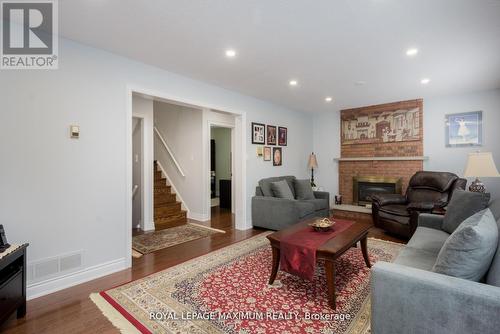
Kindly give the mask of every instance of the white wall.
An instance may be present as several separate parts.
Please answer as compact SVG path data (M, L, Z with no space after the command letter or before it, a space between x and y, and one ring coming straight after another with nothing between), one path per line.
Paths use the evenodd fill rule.
M339 111L331 111L331 112L316 114L314 117L314 132L313 136L314 144L314 149L318 162L318 167L315 171L315 181L316 185L326 191L330 192L330 198L331 204L334 203L334 197L338 192L339 187L338 182L338 162L334 161L335 158L340 156L340 115Z
M132 227L136 228L141 226L142 218L142 163L143 159L142 148L142 138L143 136L141 119L134 117L132 123L132 168L133 170L132 183L134 187L138 187L132 201Z
M458 175L463 175L468 153L479 150L492 152L497 167L500 168L500 90L494 90L458 95L446 96L428 99L424 99L424 154L429 156L429 160L424 163L424 169L429 170L437 170L454 172ZM449 114L476 111L483 110L483 147L471 147L453 148L445 147L445 115ZM500 179L488 178L481 179L486 185L493 198L500 196ZM469 179L469 183L473 180L474 179Z
M140 228L145 231L154 230L153 199L153 190L154 176L153 171L154 167L153 162L153 116L153 101L134 94L132 101L132 113L133 117L141 118L142 124L142 146L141 150L142 154L141 161L141 165L142 179L141 183L142 187L140 188L143 211L143 215Z
M221 179L226 180L231 179L231 128L213 127L211 129L211 137L215 142L215 161L216 193L219 197L219 182Z
M424 98L424 109L423 113L424 125L424 154L430 158L424 164L424 169L454 172L458 175L463 175L468 152L473 152L477 150L492 152L498 168L500 168L500 89L482 92L429 98ZM322 186L333 195L338 193L338 163L332 160L340 155L340 110L325 113L315 114L314 119L314 150L317 155L319 167L315 173L318 186ZM445 147L445 114L457 113L483 110L483 147L449 148ZM486 179L482 179L493 196L500 196L500 179Z
M155 159L159 161L167 173L169 178L184 201L189 211L190 217L198 217L204 214L203 210L204 206L203 187L203 157L202 118L202 110L162 102L154 101L154 118L156 126L170 148L186 176L181 175L174 162L161 142L159 138L155 134L154 141Z
M4 125L0 134L0 222L5 226L10 243L29 242L28 261L33 261L79 250L84 250L84 271L27 289L30 296L39 295L125 268L131 260L125 257L130 251L128 240L131 216L127 169L127 149L131 147L131 120L126 114L128 105L127 87L139 87L152 91L162 92L178 99L221 110L246 113L246 133L248 158L246 163L247 227L250 221L250 205L255 186L260 178L276 175L291 174L307 178L306 159L312 148L312 117L247 96L168 72L106 52L61 39L58 71L2 71L0 77L0 124ZM252 121L284 126L289 128L289 146L284 149L284 165L277 168L255 156L255 146L251 144L249 132ZM78 124L81 128L81 140L69 139L69 124Z

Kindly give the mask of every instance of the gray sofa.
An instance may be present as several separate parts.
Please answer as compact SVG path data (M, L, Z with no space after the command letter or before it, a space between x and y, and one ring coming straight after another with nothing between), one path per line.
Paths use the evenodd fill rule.
M294 185L296 178L293 176L283 176L281 177L273 177L260 180L256 189L256 193L252 200L252 222L253 226L274 230L279 230L303 220L315 217L328 217L330 209L329 206L330 201L328 192L314 191L314 199L308 200L293 200L274 197L271 187L271 183L277 181L286 180L295 199L296 197L295 187Z
M500 333L500 286L490 285L436 273L431 270L440 250L449 234L442 229L443 216L428 214L420 214L418 222L418 226L415 233L407 245L401 252L394 263L379 262L373 267L371 279L372 312L371 325L373 334L428 333L452 334L463 333ZM500 228L500 200L498 199L490 203L489 207ZM500 261L500 250L497 250L487 277L499 274L497 270L490 269L495 265L496 269ZM496 283L500 283L500 279L496 278Z

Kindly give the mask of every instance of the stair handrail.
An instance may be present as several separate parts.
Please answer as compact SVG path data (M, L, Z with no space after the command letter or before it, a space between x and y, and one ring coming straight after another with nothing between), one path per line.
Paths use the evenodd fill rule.
M184 172L174 155L173 152L168 145L160 132L156 126L155 124L154 129L154 130L156 134L167 151L174 163L180 174L184 177L185 177L185 173Z

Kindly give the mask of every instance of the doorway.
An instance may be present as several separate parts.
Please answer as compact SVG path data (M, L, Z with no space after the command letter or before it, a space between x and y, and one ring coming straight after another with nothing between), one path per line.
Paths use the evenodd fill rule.
M233 163L232 155L233 149L233 128L211 124L210 129L210 191L211 207L221 211L225 211L234 212L233 199L233 177L232 179Z

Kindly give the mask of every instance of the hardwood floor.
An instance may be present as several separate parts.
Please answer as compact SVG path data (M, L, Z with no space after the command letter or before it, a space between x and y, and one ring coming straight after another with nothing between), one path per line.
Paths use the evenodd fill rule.
M165 249L134 259L132 268L39 298L29 301L27 307L27 316L23 319L16 319L14 314L0 329L1 333L53 333L57 334L94 333L120 333L115 328L101 313L89 298L90 293L102 291L127 282L138 279L158 271L171 267L188 260L245 239L263 232L265 230L255 229L244 231L238 231L234 229L234 217L229 211L214 207L212 211L212 220L201 224L225 230L226 234L217 234ZM400 242L401 240L388 236L381 230L372 227L369 233L370 237Z

